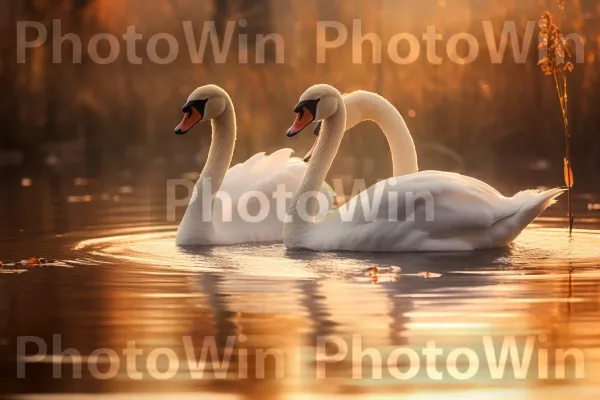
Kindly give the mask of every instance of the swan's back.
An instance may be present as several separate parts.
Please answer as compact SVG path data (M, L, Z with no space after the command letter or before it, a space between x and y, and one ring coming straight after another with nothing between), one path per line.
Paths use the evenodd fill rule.
M423 171L416 173L381 181L352 199L332 215L316 226L314 231L304 237L305 247L324 250L403 251L447 251L502 247L510 244L529 223L555 201L565 189L554 189L547 191L524 191L512 197L502 196L498 191L481 181L458 174L438 171Z
M292 194L296 191L303 178L307 168L306 163L300 159L292 156L294 150L288 149L281 149L269 155L259 153L250 158L246 162L235 165L227 173L221 186L220 192L225 193L230 197L234 208L224 207L222 201L214 200L213 211L214 241L219 244L226 244L281 241L283 229L283 223ZM334 194L328 185L323 185L323 191L327 196L331 208ZM274 193L290 193L284 204L277 204L282 201L274 198ZM268 215L253 223L253 218L261 213L261 207L268 207ZM242 202L245 209L246 217L241 216L237 207ZM261 206L257 197L261 197L263 201ZM325 211L318 217L323 217Z

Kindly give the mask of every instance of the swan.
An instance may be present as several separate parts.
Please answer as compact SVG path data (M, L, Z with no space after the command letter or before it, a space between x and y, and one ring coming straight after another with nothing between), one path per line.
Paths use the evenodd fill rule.
M322 130L315 145L310 163L302 181L292 200L283 229L283 240L286 247L328 251L335 250L358 251L459 251L503 247L511 243L529 223L555 201L566 189L560 188L544 191L527 190L510 197L504 197L496 190L483 182L459 174L439 171L423 171L395 177L378 182L317 222L314 216L324 205L319 190L340 146L347 123L344 101L339 91L327 84L310 87L301 97L294 110L298 115L286 135L293 138L314 120L323 121Z
M286 209L292 195L297 188L307 168L305 163L300 159L291 157L293 151L289 149L281 149L267 156L264 152L256 154L243 163L236 165L229 169L235 146L236 136L236 120L234 107L230 97L225 90L215 85L206 85L198 88L191 93L182 109L184 116L182 121L174 130L176 134L185 134L201 121L212 120L212 139L206 163L195 186L187 208L177 231L176 245L223 245L245 243L281 241L283 224L286 214ZM324 196L333 204L333 192L327 185L323 185Z

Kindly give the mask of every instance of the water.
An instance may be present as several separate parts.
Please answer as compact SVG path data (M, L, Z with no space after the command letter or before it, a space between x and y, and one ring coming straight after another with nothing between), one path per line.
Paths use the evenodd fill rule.
M592 195L578 198L578 230L568 239L559 206L526 230L509 249L463 253L409 254L321 253L287 250L280 244L178 249L174 244L175 224L164 225L164 196L128 184L94 187L94 182L74 181L58 190L32 179L31 185L4 192L0 252L3 263L42 256L51 264L47 268L9 267L0 272L0 393L9 398L86 398L81 393L101 394L100 398L236 399L387 398L428 399L464 398L559 399L572 395L579 399L596 399L600 386L600 223ZM509 362L502 379L493 378L488 352L513 339L521 355L531 342L531 364L523 377ZM219 358L231 351L231 360L223 376L208 362L202 377L194 376L187 362L191 350L195 358L212 343L204 340L213 337ZM26 379L18 379L18 337L35 336L49 348L46 356L24 366ZM341 360L320 365L316 360L320 348L330 357L347 346L349 351ZM420 353L431 341L442 354L432 362ZM131 341L141 353L130 365L123 351ZM57 357L66 348L76 349L75 357ZM453 360L449 356L456 348L468 352ZM24 354L33 355L39 350L30 342ZM480 365L472 374L468 371L477 360ZM109 349L95 360L97 349ZM72 377L81 364L81 378ZM59 335L60 343L53 343L53 335ZM436 380L436 368L444 377Z

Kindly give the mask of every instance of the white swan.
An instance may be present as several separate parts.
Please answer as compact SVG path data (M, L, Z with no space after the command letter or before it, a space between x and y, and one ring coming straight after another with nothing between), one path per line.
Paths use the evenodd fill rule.
M205 166L196 184L188 206L177 231L176 245L219 245L243 243L281 241L286 208L292 194L297 188L307 168L305 163L300 159L291 157L292 149L282 149L267 156L263 153L256 154L248 160L229 169L234 150L236 137L236 122L234 106L226 91L214 84L197 88L192 92L183 108L184 116L182 121L175 129L175 133L184 134L202 120L212 120L212 141ZM330 187L324 185L323 189L332 204ZM291 195L286 199L286 192Z
M306 90L294 110L298 114L296 120L287 133L289 137L296 135L314 120L323 120L323 125L305 176L292 201L284 227L283 240L288 248L306 248L316 250L382 251L452 251L502 247L510 244L527 225L553 202L565 190L558 188L543 192L527 190L508 199L483 182L454 173L435 171L418 172L381 181L360 194L319 222L314 219L319 203L317 194L335 157L343 137L346 125L346 111L342 97L336 89L327 85L317 85Z

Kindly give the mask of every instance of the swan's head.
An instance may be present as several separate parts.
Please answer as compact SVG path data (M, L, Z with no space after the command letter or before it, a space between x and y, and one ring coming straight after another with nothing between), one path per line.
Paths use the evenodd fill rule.
M335 114L338 110L340 103L341 96L339 91L331 86L322 84L313 86L304 92L300 98L299 103L295 106L294 110L297 114L296 120L287 132L287 137L292 137L296 135L306 128L311 122L324 120L329 118Z
M357 98L359 94L364 93L366 93L364 91L360 90L350 93L342 94L342 97L349 117L350 113L348 109L348 103L349 99L353 98ZM319 119L315 125L313 130L314 134L318 137L322 128L322 125L323 121Z
M341 96L340 92L332 86L322 84L313 86L306 91L300 98L299 103L295 106L294 110L297 114L296 120L287 132L287 137L292 137L296 135L306 128L311 122L317 121L318 127L313 130L318 139L320 131L320 126L322 121L328 119L336 113L340 104ZM305 163L309 161L316 146L316 139L314 145L304 158Z
M214 119L220 116L225 110L229 96L224 90L217 86L213 85L206 85L198 88L191 93L182 109L184 116L182 122L173 130L177 134L184 134L194 127L199 121Z

